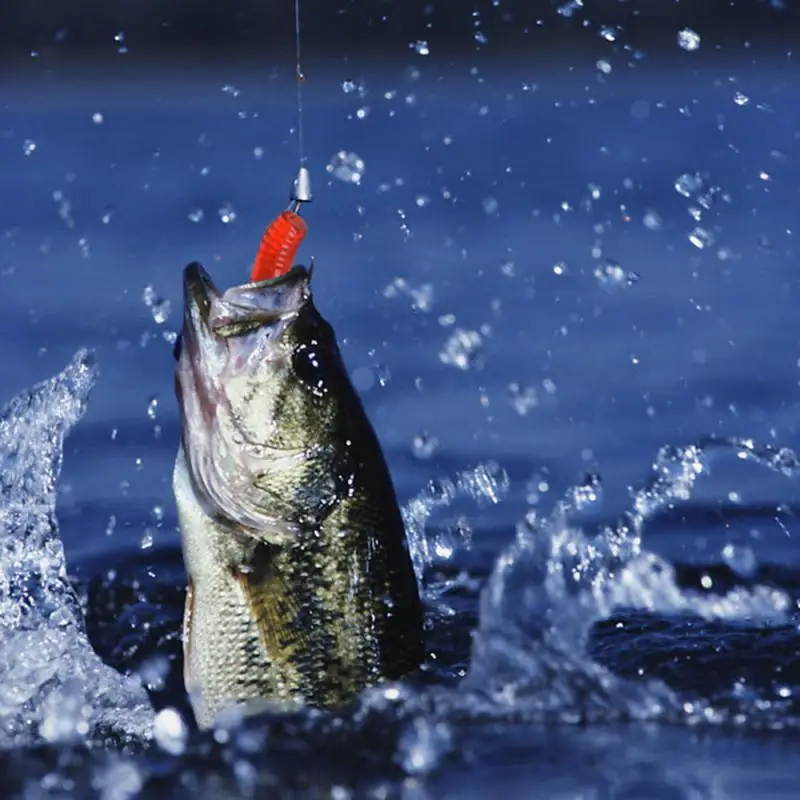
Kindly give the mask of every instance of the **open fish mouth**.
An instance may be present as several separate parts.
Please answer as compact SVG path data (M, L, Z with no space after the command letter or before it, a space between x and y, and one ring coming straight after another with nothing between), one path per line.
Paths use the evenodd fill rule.
M302 266L296 266L284 274L275 278L231 287L223 293L218 290L207 271L196 261L185 268L184 275L185 326L223 337L235 336L261 326L277 322L297 314L310 296L311 272Z
M302 309L310 297L310 284L312 271L302 266L295 266L283 275L271 279L234 286L221 293L203 266L194 261L185 268L183 279L184 305L184 327L175 344L174 355L178 361L185 345L189 349L188 355L193 361L201 356L200 351L221 356L228 341L258 330L268 329L272 342L276 341Z

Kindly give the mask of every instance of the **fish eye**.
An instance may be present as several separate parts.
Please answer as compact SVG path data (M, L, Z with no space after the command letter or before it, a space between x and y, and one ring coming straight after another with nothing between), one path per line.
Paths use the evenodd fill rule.
M173 355L175 360L178 361L180 358L182 350L182 335L180 332L177 336L173 345Z

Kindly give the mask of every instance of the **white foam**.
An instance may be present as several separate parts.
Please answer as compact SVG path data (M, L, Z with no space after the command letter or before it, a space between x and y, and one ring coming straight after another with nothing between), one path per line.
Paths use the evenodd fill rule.
M64 437L83 414L98 371L90 354L81 350L62 373L15 397L0 414L0 626L0 748L47 741L51 743L95 739L107 733L140 739L149 737L153 714L146 691L137 680L126 678L102 662L90 646L76 595L67 580L65 560L55 515L56 485L61 472Z

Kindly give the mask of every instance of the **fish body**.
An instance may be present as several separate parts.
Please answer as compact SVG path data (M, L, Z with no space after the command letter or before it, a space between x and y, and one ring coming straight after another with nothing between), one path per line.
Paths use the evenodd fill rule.
M234 287L221 296L200 264L190 264L184 272L184 324L177 354L176 385L183 429L173 479L185 563L189 579L184 622L184 678L199 726L208 728L221 710L231 705L254 707L253 701L333 708L380 680L401 678L419 666L423 656L421 605L398 504L381 447L345 369L332 328L316 310L310 294L310 272L299 266L275 279Z

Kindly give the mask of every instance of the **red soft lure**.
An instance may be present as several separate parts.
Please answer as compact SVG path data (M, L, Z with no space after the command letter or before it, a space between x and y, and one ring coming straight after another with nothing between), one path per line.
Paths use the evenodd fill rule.
M263 236L251 273L251 281L256 282L275 278L288 272L291 268L300 245L307 231L307 226L305 222L295 211L285 210L267 228Z

